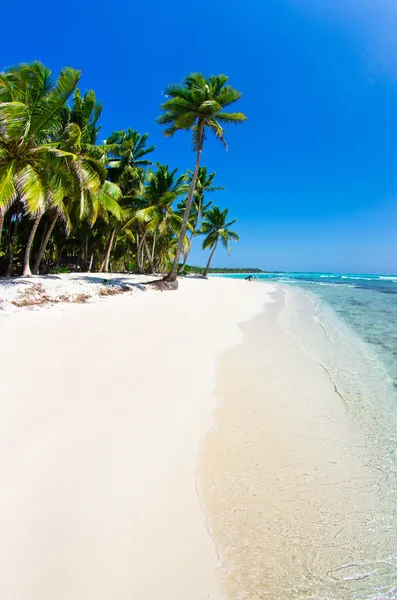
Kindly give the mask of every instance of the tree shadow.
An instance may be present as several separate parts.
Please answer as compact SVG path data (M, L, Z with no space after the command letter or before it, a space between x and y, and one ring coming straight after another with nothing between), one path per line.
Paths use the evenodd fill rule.
M57 275L34 275L32 276L27 276L5 277L0 277L0 284L7 284L11 285L22 284L26 285L31 284L38 280L43 278L46 279L51 279L62 280L62 278Z
M114 286L135 288L142 291L146 291L146 287L149 282L147 281L134 281L124 276L116 277L106 277L106 273L102 276L93 276L88 274L86 275L81 275L74 277L70 277L67 279L74 281L81 281L87 283L99 284L106 285L110 287ZM139 274L135 276L139 279Z

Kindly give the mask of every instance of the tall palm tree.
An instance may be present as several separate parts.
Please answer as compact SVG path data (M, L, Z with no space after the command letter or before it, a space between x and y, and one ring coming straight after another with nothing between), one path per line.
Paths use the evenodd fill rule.
M208 273L213 256L220 241L227 250L228 254L230 254L229 240L238 241L239 237L237 233L228 229L237 221L235 220L228 222L228 209L220 210L216 205L213 208L207 211L203 222L201 228L200 232L206 236L202 245L203 249L212 249L207 265L202 276L206 277Z
M205 194L208 193L226 189L221 186L214 186L213 182L217 172L215 172L208 174L206 167L200 167L196 181L195 189L192 202L191 211L192 213L191 218L192 230L190 235L188 247L184 254L183 262L180 271L183 271L187 261L191 247L192 241L200 222L201 217L204 211L208 209L212 202L204 203ZM188 180L191 184L194 174L192 171L188 170ZM186 207L186 200L177 207L183 211Z
M31 64L24 64L10 69L0 75L0 195L3 210L15 200L24 206L25 212L35 219L25 249L24 274L30 275L29 259L34 238L41 216L48 206L59 203L72 189L74 194L81 194L83 188L92 189L98 188L105 177L105 172L96 161L89 156L79 156L72 152L62 149L61 144L55 142L62 130L63 123L62 112L68 99L75 89L80 77L80 72L69 68L63 69L56 83L51 81L51 71L40 63L36 62Z
M244 113L226 112L225 108L238 101L242 94L227 84L228 79L226 75L211 76L207 81L201 73L193 73L184 79L182 84L171 84L165 90L166 101L160 106L163 113L157 119L158 123L167 125L164 134L171 137L179 130L192 130L193 149L196 153L196 161L188 196L176 253L173 265L165 280L171 282L176 282L179 259L183 250L192 201L200 166L201 154L207 130L211 132L228 148L224 138L225 132L223 125L240 123L246 120Z

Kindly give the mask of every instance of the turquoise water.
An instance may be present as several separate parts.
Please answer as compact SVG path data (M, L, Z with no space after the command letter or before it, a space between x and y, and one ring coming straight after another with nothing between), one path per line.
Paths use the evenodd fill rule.
M284 273L255 274L257 281L275 281L298 287L308 292L311 297L319 301L319 312L327 306L364 341L368 344L375 353L397 394L397 275L349 274L314 273ZM227 274L218 276L246 279L247 275L232 275ZM328 318L324 313L322 319Z

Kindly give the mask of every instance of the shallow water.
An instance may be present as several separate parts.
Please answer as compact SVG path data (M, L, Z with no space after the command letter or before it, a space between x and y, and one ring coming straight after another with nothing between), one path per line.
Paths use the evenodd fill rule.
M268 310L276 313L262 316L244 327L247 335L243 344L223 357L220 366L220 405L217 415L217 426L205 441L201 467L203 500L208 512L208 524L224 565L223 579L230 598L240 600L266 598L277 600L297 599L382 600L397 598L397 437L396 390L393 384L393 361L388 361L393 344L393 335L387 337L386 347L373 343L379 327L372 326L365 337L357 334L369 317L360 294L369 292L360 288L347 288L327 298L328 304L317 294L302 288L298 286L285 286L277 303ZM339 318L342 312L356 319L354 330ZM385 305L380 301L374 305L381 316ZM356 305L346 293L346 289L354 290ZM395 310L392 302L387 310Z
M270 273L255 275L257 281L275 281L304 289L316 300L318 317L326 321L330 319L335 323L335 314L365 342L371 345L375 357L379 362L376 369L393 384L396 390L391 400L397 404L397 275L351 274L311 273ZM221 276L243 279L248 275L231 275L227 274ZM350 339L349 331L343 333ZM362 346L362 350L368 353L368 349ZM333 309L334 315L329 311L327 307Z

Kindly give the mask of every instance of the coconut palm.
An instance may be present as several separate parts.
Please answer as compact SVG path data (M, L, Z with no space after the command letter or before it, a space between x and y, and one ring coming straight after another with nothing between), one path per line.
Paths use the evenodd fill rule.
M129 228L135 224L139 227L140 240L137 249L138 258L142 249L145 250L151 270L155 268L153 264L157 242L160 237L165 237L168 233L179 234L182 219L173 208L174 202L188 190L185 184L186 175L176 176L177 168L170 172L168 165L156 164L156 170L148 170L142 199L147 205L136 210L133 217L125 224L124 228ZM148 234L152 234L152 247L149 251L147 240Z
M228 254L230 254L229 240L238 241L239 237L237 233L228 229L237 221L235 220L228 222L228 209L220 210L217 205L206 212L201 228L200 232L206 236L201 247L204 249L212 249L207 265L202 276L206 277L208 273L213 256L220 241L227 250Z
M207 81L201 73L193 73L184 79L182 84L171 84L165 90L166 101L160 106L163 113L157 118L157 122L167 126L163 133L167 136L172 136L179 130L192 130L193 149L196 153L196 163L191 182L173 266L165 280L172 282L176 280L179 260L183 250L192 201L200 166L201 154L207 130L213 133L223 144L227 148L224 136L225 132L223 125L240 123L246 120L244 113L226 112L225 108L238 101L242 94L227 84L228 79L226 75L211 76Z
M153 163L146 156L155 150L155 145L148 145L149 133L142 134L129 128L127 131L117 131L112 133L106 141L102 149L107 154L107 175L110 181L118 185L122 193L121 203L124 221L130 221L135 213L136 205L136 199L142 194L145 177L144 168ZM106 271L114 241L117 237L119 225L113 221L114 226L106 247L104 258L101 264L100 270Z
M101 127L98 122L102 112L102 104L97 102L94 90L87 91L82 97L79 89L76 89L73 96L73 102L72 107L66 107L64 115L65 121L65 126L69 123L74 123L79 126L81 133L81 139L83 143L92 145L96 144L98 134Z
M137 169L141 169L149 166L153 163L146 157L156 149L154 145L148 145L149 133L142 134L134 130L129 129L126 131L113 132L106 141L104 148L105 148L108 156L108 176L110 180L117 183L124 190L130 179L136 176Z
M34 274L38 273L41 261L53 230L59 218L65 223L65 232L69 235L71 228L70 213L74 213L76 223L85 218L92 227L99 216L106 220L109 213L121 221L121 209L119 205L121 194L120 188L116 184L105 180L99 189L92 189L92 186L85 187L77 202L72 202L69 196L58 203L51 206L51 220L39 249L33 269ZM100 129L98 122L102 109L102 105L97 103L94 91L90 90L82 96L77 88L73 96L73 102L71 107L67 106L63 110L64 129L60 137L62 147L80 156L84 153L89 155L100 163L104 170L106 163L106 156L103 151L94 146Z
M196 181L195 189L192 202L191 211L191 220L192 230L190 235L188 248L184 253L183 263L180 270L183 271L187 261L191 247L192 241L200 222L201 217L205 210L207 210L211 204L211 202L204 204L205 193L217 191L226 189L220 186L214 186L213 181L216 175L216 172L208 174L206 167L200 167ZM186 199L177 207L182 211L182 215L186 207ZM191 184L194 174L189 169L188 174L188 180Z
M63 69L56 83L51 81L51 71L40 63L36 62L31 64L24 64L8 70L0 75L0 195L2 213L15 200L24 207L25 213L35 219L25 248L24 267L24 274L30 275L29 259L34 237L42 215L49 206L59 204L67 194L81 195L83 188L95 191L105 179L105 171L94 158L88 155L78 155L62 148L62 144L55 142L63 128L63 110L68 99L75 89L80 77L80 72L69 68ZM19 220L17 215L15 226Z

